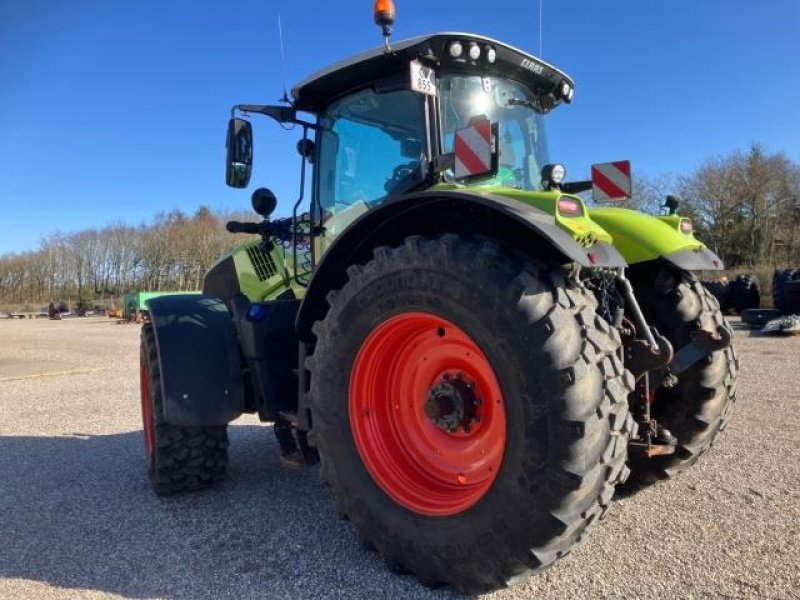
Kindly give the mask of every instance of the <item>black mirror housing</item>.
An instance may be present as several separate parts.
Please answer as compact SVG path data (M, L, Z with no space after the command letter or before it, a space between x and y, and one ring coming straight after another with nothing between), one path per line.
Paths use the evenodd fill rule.
M226 184L231 187L238 188L245 188L249 183L252 171L253 151L253 142L252 127L249 121L239 118L229 119L226 142Z

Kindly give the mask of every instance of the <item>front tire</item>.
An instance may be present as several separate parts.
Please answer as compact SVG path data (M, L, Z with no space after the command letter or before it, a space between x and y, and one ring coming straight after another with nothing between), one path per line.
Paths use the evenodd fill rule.
M627 477L626 449L633 424L626 406L634 379L622 366L619 335L595 313L595 298L560 268L512 256L494 243L446 235L431 238L411 237L400 248L377 247L372 262L348 268L348 281L340 291L329 295L330 311L315 327L317 346L310 362L314 433L321 456L323 476L331 482L343 513L350 518L365 544L377 548L394 569L413 571L426 584L445 582L465 592L478 593L516 583L567 553L609 506L616 483ZM478 407L466 415L451 407Z
M205 489L224 479L227 462L227 426L195 427L178 427L164 422L161 380L161 371L152 323L147 323L142 327L140 354L140 386L145 448L148 476L157 494L164 495Z

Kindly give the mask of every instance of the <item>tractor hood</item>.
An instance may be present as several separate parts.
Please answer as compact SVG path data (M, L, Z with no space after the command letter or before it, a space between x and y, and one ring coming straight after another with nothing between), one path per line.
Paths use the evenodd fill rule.
M700 241L696 239L690 229L685 233L681 228L681 222L689 222L686 218L675 215L658 217L632 210L619 208L595 208L588 211L590 218L598 224L612 236L614 245L630 265L660 258L665 258L683 270L718 270L723 268L722 261Z

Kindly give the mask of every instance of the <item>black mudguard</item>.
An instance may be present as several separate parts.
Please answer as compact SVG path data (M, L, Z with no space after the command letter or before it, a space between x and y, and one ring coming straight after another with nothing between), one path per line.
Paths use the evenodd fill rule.
M297 316L297 333L301 341L312 342L311 327L315 321L323 318L327 310L326 293L332 289L339 289L346 280L346 268L351 264L367 262L372 256L372 248L381 245L397 245L410 235L433 235L448 232L466 235L483 235L502 240L511 246L535 255L554 259L564 263L574 262L586 267L626 267L626 261L612 245L599 242L588 248L583 247L557 225L553 216L532 206L501 196L484 193L439 190L401 196L388 200L358 218L338 236L319 263Z
M721 259L713 252L707 248L703 247L698 249L686 250L663 256L666 261L681 269L690 271L703 270L724 270L724 265Z
M221 300L205 295L173 295L154 298L146 302L154 329L161 373L164 420L171 425L187 427L224 425L241 415L245 405L239 346L230 313Z

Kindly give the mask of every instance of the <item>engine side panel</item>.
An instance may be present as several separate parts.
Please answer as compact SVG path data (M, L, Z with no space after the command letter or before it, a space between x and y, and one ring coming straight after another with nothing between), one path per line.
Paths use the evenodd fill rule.
M265 251L259 241L256 240L237 246L217 261L205 275L203 293L222 299L230 309L233 297L240 293L244 294L251 302L257 302L278 297L290 288L289 271L284 250L276 242L270 252ZM294 290L297 295L302 288Z

